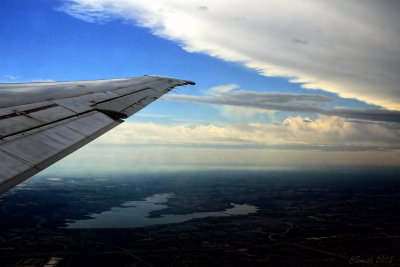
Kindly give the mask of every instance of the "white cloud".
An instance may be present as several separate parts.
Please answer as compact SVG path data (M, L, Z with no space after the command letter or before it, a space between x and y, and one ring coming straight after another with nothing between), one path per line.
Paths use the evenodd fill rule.
M400 6L399 1L314 1L310 0L298 2L277 0L259 1L222 0L218 1L206 0L187 1L179 0L118 0L73 0L64 5L63 10L73 16L91 22L103 22L113 18L121 18L125 20L132 20L142 26L151 28L156 35L178 41L186 50L206 53L225 60L241 62L267 76L286 76L294 82L301 82L305 88L317 88L338 93L344 97L352 97L392 109L400 109L399 75L400 63L400 17L398 13Z
M224 85L213 87L208 90L211 95L218 95L229 92L235 89L239 88L239 86L235 84L227 84L229 85Z
M10 80L15 81L17 78L11 75L6 75L5 77Z
M400 149L400 129L388 128L389 124L367 124L347 121L343 118L323 116L313 121L307 118L295 117L289 117L281 124L260 124L256 123L232 125L199 125L192 127L181 125L162 125L150 123L135 123L127 122L106 134L94 143L100 144L115 145L137 145L154 146L159 145L182 146L192 146L196 147L207 146L254 148L266 148L308 150L353 150Z
M299 149L293 148L281 149L281 147L254 147L245 149L241 147L184 146L170 146L149 144L141 145L133 143L129 147L125 144L111 144L100 140L96 145L88 145L69 156L42 173L49 175L74 175L78 174L85 175L118 175L122 173L149 172L212 170L218 169L241 170L260 170L296 168L318 168L326 166L368 166L400 166L400 150L371 149L354 151L350 150L326 151L319 149Z
M160 125L149 123L139 123L125 122L87 146L74 153L47 170L43 174L55 176L68 174L73 175L77 174L88 175L104 174L117 175L121 173L178 171L183 170L204 170L223 169L236 170L253 169L266 170L264 169L334 166L400 166L400 129L389 129L386 124L370 124L350 122L338 117L324 117L314 120L298 117L288 117L283 124L199 125L192 127L181 125Z

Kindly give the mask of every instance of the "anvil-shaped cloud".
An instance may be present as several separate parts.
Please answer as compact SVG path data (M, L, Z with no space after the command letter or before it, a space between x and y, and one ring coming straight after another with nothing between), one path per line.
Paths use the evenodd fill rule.
M366 1L362 0L346 1L294 1L270 0L266 1L254 0L243 1L239 0L198 0L194 1L172 0L70 0L64 5L62 10L78 18L91 22L103 22L111 19L120 18L130 21L135 21L138 25L152 29L155 34L165 38L177 41L188 51L205 53L229 61L242 62L245 66L258 70L262 75L288 77L291 81L303 83L303 87L324 90L337 93L343 97L351 97L391 109L400 110L400 93L399 89L400 79L400 1Z

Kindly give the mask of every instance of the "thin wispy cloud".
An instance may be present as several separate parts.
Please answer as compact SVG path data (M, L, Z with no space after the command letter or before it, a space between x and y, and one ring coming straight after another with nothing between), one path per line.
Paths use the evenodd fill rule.
M133 21L141 26L149 28L158 36L177 41L187 51L203 53L226 60L239 62L267 76L283 76L294 82L303 83L303 87L324 90L337 93L343 97L351 97L391 109L400 109L399 75L400 63L400 2L396 1L303 1L297 5L290 1L273 0L265 1L254 0L244 1L235 0L225 1L217 1L205 0L201 1L157 0L152 1L132 0L117 1L105 0L73 0L65 3L62 10L75 17L90 22L103 22L115 18Z
M6 75L5 77L10 80L13 81L17 80L17 78L11 75Z
M400 123L400 111L396 111L383 109L366 109L344 108L339 108L327 109L323 107L324 103L335 101L335 99L319 95L309 94L272 93L270 92L234 91L231 91L239 86L227 85L229 86L221 86L214 88L210 88L208 96L194 96L170 94L163 96L163 99L175 101L205 103L217 105L225 105L243 107L254 108L266 110L297 112L331 116L336 116L351 119Z

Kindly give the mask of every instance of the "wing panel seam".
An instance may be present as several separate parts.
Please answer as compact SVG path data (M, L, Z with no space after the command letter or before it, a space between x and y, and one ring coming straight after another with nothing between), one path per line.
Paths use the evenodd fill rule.
M33 127L29 128L3 136L0 137L0 140L4 140L3 139L11 136L16 135L29 131L33 130L50 125L56 123L75 117L83 115L89 113L93 111L93 109L80 113L78 113L74 115L65 117L61 119L55 120L48 123L43 124Z
M123 97L135 94L136 93L137 93L147 90L151 90L153 89L149 87L145 87L147 88L142 89L126 94L120 95L117 97L112 98L98 102L95 104L91 105L91 106L95 106L99 104L115 100L120 98ZM116 94L118 94L117 92Z
M0 146L0 151L9 156L24 164L31 166L32 168L36 168L37 169L34 164L26 160L11 153L5 150L1 149L1 148Z
M27 110L15 113L16 112L12 113L6 115L0 116L0 120L25 115L36 112L47 109L59 106L59 105L54 103L54 104L44 106Z

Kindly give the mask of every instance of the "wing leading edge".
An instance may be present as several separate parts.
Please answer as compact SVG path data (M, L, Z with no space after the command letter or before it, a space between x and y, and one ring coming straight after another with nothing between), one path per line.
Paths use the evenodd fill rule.
M4 192L37 173L115 127L122 123L124 119L132 115L177 86L195 84L190 81L158 76L143 76L131 78L89 81L19 84L0 84L0 193Z

